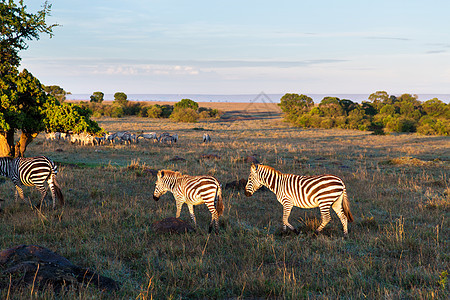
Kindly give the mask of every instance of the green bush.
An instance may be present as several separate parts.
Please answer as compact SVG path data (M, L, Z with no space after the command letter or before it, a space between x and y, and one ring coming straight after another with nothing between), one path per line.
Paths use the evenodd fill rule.
M163 110L161 106L159 105L152 105L147 111L147 116L150 118L161 118L163 115Z
M439 119L433 118L429 116L423 116L420 120L418 125L417 128L417 132L421 134L428 135L442 135L446 136L450 135L450 120L448 119Z
M174 106L174 108L175 110L185 108L190 108L196 111L200 108L199 107L198 103L190 99L182 99L181 101L177 102Z
M194 109L190 108L180 108L175 110L174 110L170 116L170 118L171 118L178 122L182 122L193 123L197 122L200 116L199 115Z

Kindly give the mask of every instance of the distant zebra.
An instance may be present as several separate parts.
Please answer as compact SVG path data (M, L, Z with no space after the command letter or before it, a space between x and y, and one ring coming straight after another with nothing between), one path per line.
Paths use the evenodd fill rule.
M283 206L283 229L288 228L295 231L294 227L287 222L293 206L304 208L314 208L319 207L321 214L321 223L315 232L320 232L331 219L330 212L330 207L334 210L340 219L343 226L344 236L348 235L347 222L353 222L353 217L350 211L349 203L344 182L339 178L332 175L308 176L299 176L291 174L285 174L278 171L269 166L252 164L250 173L247 184L245 188L245 194L249 197L263 185L276 194L277 199Z
M138 141L141 136L144 140L145 139L153 140L153 142L158 142L159 140L159 139L156 133L154 132L150 132L152 133L144 134L139 134L137 137L137 139Z
M203 139L203 143L207 143L211 142L211 138L208 133L204 133L203 136L202 141Z
M222 199L222 193L220 184L217 179L211 176L196 176L182 175L181 173L168 170L160 170L157 175L157 179L153 197L155 201L158 201L160 196L169 191L173 193L176 203L177 208L176 217L179 218L180 216L182 206L185 202L188 207L191 218L196 226L196 221L193 205L206 204L212 215L212 219L209 228L209 232L211 232L213 223L214 223L216 235L218 232L218 218L223 212L224 207Z
M0 175L10 178L14 184L16 189L15 194L15 200L17 201L19 195L22 200L24 200L24 194L21 185L30 186L35 186L42 196L40 203L43 201L47 193L47 189L44 185L44 182L47 182L51 191L53 202L53 208L56 208L56 198L58 198L60 205L64 205L64 198L60 188L56 181L57 167L52 160L44 156L40 156L36 157L25 158L21 157L13 159L8 157L0 157Z

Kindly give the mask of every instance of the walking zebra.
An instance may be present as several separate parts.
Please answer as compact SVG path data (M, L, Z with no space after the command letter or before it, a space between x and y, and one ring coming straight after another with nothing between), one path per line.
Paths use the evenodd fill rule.
M211 142L211 138L208 133L204 133L202 138L203 142L203 143L207 143Z
M153 197L155 201L159 201L159 197L169 191L173 193L176 203L177 208L176 217L179 218L180 216L182 206L185 202L188 207L191 218L196 226L196 220L193 206L205 203L212 215L212 219L209 228L209 232L211 232L213 223L214 223L216 235L218 232L218 218L223 212L224 207L222 199L222 193L220 185L217 179L211 176L196 176L182 175L181 173L168 170L162 170L158 172L157 177L156 185Z
M285 174L278 171L269 166L252 164L250 173L247 184L245 188L245 194L249 197L263 185L270 189L276 195L277 199L283 206L283 231L287 227L295 232L294 227L287 221L293 206L304 208L314 208L319 207L321 214L321 223L315 232L320 232L331 219L330 212L330 207L334 210L340 219L343 226L344 236L348 235L347 222L353 222L353 217L350 211L349 203L344 182L339 178L332 175L308 176L299 176L291 174Z
M57 167L50 159L44 156L25 158L21 157L13 159L9 157L0 157L0 175L10 178L14 184L16 189L15 194L15 200L17 201L19 195L22 200L24 200L24 194L21 185L30 186L35 186L42 196L40 203L43 201L47 193L47 189L44 185L44 182L47 182L51 191L53 202L53 208L56 208L56 198L58 198L60 205L64 205L64 198L60 188L56 181Z

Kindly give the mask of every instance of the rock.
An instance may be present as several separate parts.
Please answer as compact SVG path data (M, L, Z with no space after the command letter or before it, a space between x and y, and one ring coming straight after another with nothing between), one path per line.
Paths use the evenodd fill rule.
M245 160L248 164L249 163L259 164L259 162L255 156L251 155L252 156L247 156Z
M154 169L153 169L148 168L144 169L144 172L151 174L153 176L157 176L158 170Z
M188 223L178 218L173 217L169 217L164 219L160 221L154 222L152 226L154 231L156 232L163 233L184 233L194 231L196 230Z
M21 245L4 250L0 252L0 272L4 274L12 275L12 286L22 286L33 285L39 289L43 289L48 286L52 286L57 292L64 286L75 284L91 284L102 290L112 291L120 289L120 283L110 278L102 276L87 268L78 267L65 258L46 248L36 245ZM10 286L9 279L8 282L0 282L0 289Z
M242 179L235 181L230 182L225 184L225 189L231 188L234 189L240 189L244 190L247 183L247 180L242 178Z
M175 156L168 161L185 161L185 159L181 157L177 156Z

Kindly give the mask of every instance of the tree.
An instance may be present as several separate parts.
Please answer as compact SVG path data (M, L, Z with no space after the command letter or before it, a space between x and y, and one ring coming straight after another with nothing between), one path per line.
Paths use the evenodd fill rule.
M295 122L298 117L302 114L308 112L314 105L313 99L307 96L302 94L302 95L286 93L280 100L280 103L278 104L282 110L285 114L286 120Z
M64 89L57 85L53 85L49 86L44 86L44 89L46 93L51 95L55 97L58 101L62 102L66 100L66 95L71 93L66 92Z
M0 77L3 78L10 73L16 73L21 60L18 54L21 50L27 49L26 41L35 39L38 40L41 33L48 34L51 38L53 35L53 28L59 24L50 25L46 24L46 17L50 15L51 5L45 0L42 9L34 14L28 13L26 7L21 0L18 5L12 0L2 0L0 3L0 14L1 18L0 27Z
M67 132L71 131L75 133L87 132L99 135L105 131L98 125L98 123L90 119L92 112L90 109L70 103L59 103L58 100L49 98L43 106L43 114L44 118L43 121L46 131L51 132Z
M386 103L388 101L389 97L388 93L384 91L378 91L376 92L371 94L368 98L369 101L374 104L375 108L376 108L379 110L382 103Z
M116 92L114 95L114 102L122 106L124 106L128 103L127 96L125 93L121 92Z
M199 117L199 114L192 108L186 107L188 108L182 108L174 109L173 113L170 116L170 118L180 122L194 123L198 121Z
M182 100L176 103L175 102L174 109L175 110L183 108L190 108L196 111L200 108L199 107L198 103L190 99L182 99Z
M62 104L53 96L45 92L44 87L31 73L25 70L19 73L17 69L20 62L19 51L27 48L26 40L39 39L39 33L45 33L53 36L52 29L55 25L47 25L45 19L49 15L51 6L45 2L42 10L34 14L26 13L26 7L21 0L18 5L11 0L1 0L0 5L0 59L0 156L24 156L28 144L44 129L51 130L52 126L48 126L53 120L49 112L56 111L61 111L64 117L74 117L74 112L67 109L68 105ZM83 112L88 126L82 126L86 131L93 132L102 130L89 120L89 114ZM66 127L67 130L77 130L76 123L69 123L73 127ZM15 142L15 133L21 130L19 141ZM63 122L63 117L55 117L59 122ZM77 108L78 114L83 108ZM75 118L80 122L83 118Z
M43 120L43 116L41 113L40 108L46 100L47 96L40 83L34 76L25 69L16 77L12 77L6 89L2 88L0 92L1 105L0 112L0 156L17 156L25 152L26 146L36 137L38 133L44 129ZM19 142L15 145L14 138L15 133L18 128L22 132Z
M440 100L436 98L434 98L424 102L422 105L424 112L428 115L434 117L438 117L442 116L446 117L450 119L450 104L446 104Z
M340 100L339 98L335 97L325 97L321 102L319 105L320 110L324 113L324 116L329 117L336 117L344 115L344 110L341 105Z
M90 102L102 103L104 99L104 93L99 91L95 92L90 96Z

